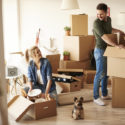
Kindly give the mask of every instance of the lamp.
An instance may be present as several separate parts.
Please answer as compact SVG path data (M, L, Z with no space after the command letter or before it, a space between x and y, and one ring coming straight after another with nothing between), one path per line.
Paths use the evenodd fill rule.
M78 1L76 0L63 0L62 3L61 8L62 10L66 10L79 9Z

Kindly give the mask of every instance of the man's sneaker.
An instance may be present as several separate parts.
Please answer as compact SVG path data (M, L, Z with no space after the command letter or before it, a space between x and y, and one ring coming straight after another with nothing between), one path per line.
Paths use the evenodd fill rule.
M99 105L102 106L106 105L105 104L99 97L98 99L94 99L94 102Z
M108 96L102 96L100 97L104 100L108 100L112 99L111 96L107 95Z

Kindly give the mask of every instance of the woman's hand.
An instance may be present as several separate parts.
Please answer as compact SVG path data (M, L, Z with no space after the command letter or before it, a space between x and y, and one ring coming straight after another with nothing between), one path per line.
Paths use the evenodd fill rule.
M50 95L47 93L42 93L42 96L41 97L47 100L50 100Z

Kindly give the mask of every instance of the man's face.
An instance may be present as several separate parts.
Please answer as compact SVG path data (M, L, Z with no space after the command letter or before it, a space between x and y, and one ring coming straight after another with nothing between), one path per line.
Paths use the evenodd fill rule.
M101 10L97 10L97 18L102 21L104 20L105 22L107 18L107 13L105 11Z

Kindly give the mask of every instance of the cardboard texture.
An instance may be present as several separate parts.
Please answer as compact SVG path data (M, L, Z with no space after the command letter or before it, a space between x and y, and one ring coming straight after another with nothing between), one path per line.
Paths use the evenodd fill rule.
M66 51L70 52L70 58L71 60L80 61L84 61L90 59L90 54L95 45L95 40L93 35L90 35L86 36L64 36L64 48L63 46L64 51Z
M81 88L81 80L75 77L67 75L61 74L63 75L59 74L54 74L53 72L52 76L54 77L61 78L71 79L75 80L70 83L68 82L60 82L56 81L56 85L57 84L62 88L63 88L62 92L68 92L79 91Z
M59 74L62 74L74 76L79 79L80 79L81 83L81 88L85 87L84 86L83 79L84 72L83 74L83 69L59 69L57 70Z
M59 105L63 105L72 104L74 103L74 97L78 97L78 98L82 96L83 98L84 96L84 102L92 101L93 99L93 89L85 88L83 89L82 89L79 91L64 93L62 93L58 94L58 101Z
M63 89L62 93L70 92L79 91L80 91L81 87L81 82L79 81L74 82L70 83L66 82L68 83L60 82L56 82L56 84L59 84Z
M113 42L118 43L118 41L117 34L107 34L108 36Z
M125 91L125 78L123 78L113 77L112 82L112 107L115 108L125 108L125 97L124 99Z
M88 35L88 15L82 14L80 15L70 15L70 19L71 31L71 35L73 36L84 35Z
M84 70L84 82L87 84L93 84L94 83L94 79L96 72L96 70Z
M23 97L18 95L19 96L15 96L8 104L8 111L11 116L17 121L19 121L26 113L35 119L41 119L46 117L55 116L56 114L56 101L54 100L47 101L38 103L34 103L27 99Z
M38 103L35 103L32 107L27 113L27 114L36 120L48 117L52 116L56 116L57 112L56 111L56 101L55 100L51 100L49 101L42 102Z
M8 111L11 116L17 121L19 121L23 116L30 108L33 104L34 103L25 98L21 96L15 96L8 104Z
M120 35L114 34L107 34L113 42L118 43L116 44L121 44L125 45L125 35L122 35L118 34Z
M59 68L60 56L60 54L57 54L53 55L48 55L45 57L49 60L52 67L52 71L53 73L57 73L57 69Z
M59 68L62 69L89 69L91 66L91 61L90 60L82 61L75 61L69 60L71 61L66 61L60 60L60 64Z
M107 56L107 72L108 76L113 76L118 77L125 78L125 49L121 49L114 47L107 47L106 52L105 50L104 56Z
M120 35L120 41L119 39L120 43L121 44L125 45L125 35Z

